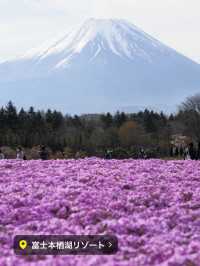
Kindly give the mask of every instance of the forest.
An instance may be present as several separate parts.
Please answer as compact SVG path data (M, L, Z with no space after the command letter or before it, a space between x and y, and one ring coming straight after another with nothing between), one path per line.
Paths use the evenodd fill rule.
M27 111L22 108L18 110L14 104L10 101L6 106L2 106L0 110L0 147L11 157L15 156L15 151L18 146L22 147L26 150L30 157L37 157L36 152L40 145L45 145L52 154L59 156L65 156L69 158L76 156L80 157L89 156L104 156L105 150L112 149L114 158L133 158L137 156L138 152L141 148L145 149L150 157L169 157L173 135L187 136L190 141L198 143L200 139L200 95L196 95L186 99L180 106L176 114L167 115L162 112L158 113L147 109L143 111L128 114L123 112L97 114L73 115L63 114L55 110L48 110L46 111L36 110L31 106Z

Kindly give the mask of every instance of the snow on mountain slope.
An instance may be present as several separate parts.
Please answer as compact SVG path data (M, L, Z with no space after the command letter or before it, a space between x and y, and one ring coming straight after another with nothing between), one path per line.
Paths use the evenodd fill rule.
M88 57L88 61L92 61L100 54L107 51L111 52L115 55L125 59L134 60L134 58L140 57L143 61L151 62L156 55L163 54L167 55L172 54L172 50L147 34L143 32L138 28L124 20L105 20L89 19L82 25L74 29L61 39L50 46L42 47L38 50L33 50L18 60L32 59L38 63L44 62L50 58L54 59L49 69L64 67L71 63L75 57L79 54L89 45L91 49L91 53Z
M117 110L121 107L138 105L143 106L173 105L177 104L187 96L200 90L200 66L196 63L163 44L133 25L123 20L107 20L89 19L83 24L72 30L62 38L50 45L45 45L38 49L34 50L15 60L5 62L0 65L0 86L3 101L7 101L11 99L19 105L32 105L42 108L52 107L60 109L66 112L96 112Z
M157 53L159 48L160 52L167 52L170 50L165 46L163 50L163 45L153 38L140 30L133 25L123 20L102 20L90 19L75 30L73 30L63 38L57 42L51 47L37 53L41 59L53 54L59 53L64 51L68 51L72 53L80 53L83 48L90 42L95 42L95 39L99 37L102 38L102 42L98 44L101 49L110 49L114 53L119 56L126 56L133 59L134 53L139 55L145 53L145 43L150 47L152 51L156 49Z

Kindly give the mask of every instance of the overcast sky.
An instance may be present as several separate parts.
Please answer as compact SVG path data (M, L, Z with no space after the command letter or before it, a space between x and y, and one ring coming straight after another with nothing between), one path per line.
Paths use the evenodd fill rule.
M158 39L168 45L172 47L200 63L200 0L0 0L0 61L9 58L20 55L26 52L30 49L41 45L41 43L53 38L63 32L67 32L70 27L79 23L90 17L101 18L122 18L130 21Z

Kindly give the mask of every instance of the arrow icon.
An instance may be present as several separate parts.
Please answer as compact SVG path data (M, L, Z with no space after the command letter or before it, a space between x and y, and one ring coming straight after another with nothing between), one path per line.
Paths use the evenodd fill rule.
M111 242L108 242L108 246L110 249L113 245Z

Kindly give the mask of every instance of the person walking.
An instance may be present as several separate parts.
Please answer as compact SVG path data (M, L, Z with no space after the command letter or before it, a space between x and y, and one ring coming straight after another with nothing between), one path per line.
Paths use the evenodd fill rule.
M0 160L6 159L5 158L5 156L1 149L0 150Z
M196 157L197 160L200 160L200 143L199 141L198 145Z
M142 159L147 159L147 156L145 151L144 148L140 148L139 154L139 158Z
M26 160L26 156L25 156L24 152L21 147L19 147L17 148L16 159L19 160Z
M105 153L105 159L110 160L108 159L112 159L112 150L108 149L107 149Z
M196 155L194 145L192 141L189 145L189 153L191 160L195 160L196 159Z
M48 151L47 151L45 146L41 146L41 148L39 152L40 158L42 160L48 160Z
M184 153L183 154L184 160L190 160L191 158L189 152L189 148L187 147L184 148Z

